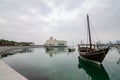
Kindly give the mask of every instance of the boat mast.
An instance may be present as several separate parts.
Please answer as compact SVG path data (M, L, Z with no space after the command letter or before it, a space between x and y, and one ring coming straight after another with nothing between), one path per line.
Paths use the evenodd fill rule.
M90 45L89 43L90 49L92 49L92 45L91 36L90 28L89 21L89 17L87 13L87 21L88 31L89 37L89 41Z

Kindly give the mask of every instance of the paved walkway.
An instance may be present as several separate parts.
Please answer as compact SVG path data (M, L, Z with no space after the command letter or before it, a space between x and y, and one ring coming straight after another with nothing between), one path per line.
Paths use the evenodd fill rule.
M0 80L29 80L27 79L17 72L10 67L2 61L0 59ZM20 49L31 48L36 48L41 46L39 45L35 46L9 46L11 47L7 46L0 46L0 57L1 59L1 55L6 53L7 52L8 52L12 50Z
M10 67L2 61L0 59L0 80L29 80L27 79L17 72Z

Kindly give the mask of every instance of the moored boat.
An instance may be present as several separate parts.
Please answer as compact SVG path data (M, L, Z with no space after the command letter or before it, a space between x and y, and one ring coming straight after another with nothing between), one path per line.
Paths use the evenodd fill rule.
M99 49L101 48L97 49L99 48L95 48L95 45L93 46L91 38L91 35L89 21L89 17L87 14L87 20L88 28L87 26L88 31L89 39L88 37L89 41L89 45L85 46L87 47L80 47L82 46L78 45L78 50L80 55L83 59L87 59L88 60L96 63L101 64L105 57L108 52L109 48L110 47L104 48Z
M75 48L68 48L68 52L72 52L75 51Z

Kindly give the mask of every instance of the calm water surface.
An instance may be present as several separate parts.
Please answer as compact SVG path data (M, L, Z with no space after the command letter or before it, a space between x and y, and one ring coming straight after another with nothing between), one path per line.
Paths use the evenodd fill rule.
M30 80L120 80L120 62L119 64L120 59L120 55L117 50L118 49L114 48L110 49L101 66L96 66L89 64L85 61L81 60L78 56L79 56L79 54L77 50L77 47L75 52L67 52L67 48L55 48L52 50L46 51L46 49L44 48L32 48L28 49L24 49L19 51L16 51L10 52L15 55L11 55L6 57L1 58L1 60L2 60L18 72Z

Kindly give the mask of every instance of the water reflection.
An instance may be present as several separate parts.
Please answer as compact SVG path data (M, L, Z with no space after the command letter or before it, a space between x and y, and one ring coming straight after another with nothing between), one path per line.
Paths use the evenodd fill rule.
M5 51L4 53L0 54L0 59L8 56L17 54L24 53L32 53L34 51L30 48L25 48L27 49L20 49L9 51Z
M110 80L110 79L107 73L102 65L91 65L94 63L90 64L79 57L78 58L79 62L78 67L80 69L84 69L86 73L90 76L90 80Z
M120 47L117 47L118 52L120 53Z
M45 52L51 57L55 56L54 55L62 53L67 52L67 48L65 47L45 47Z

